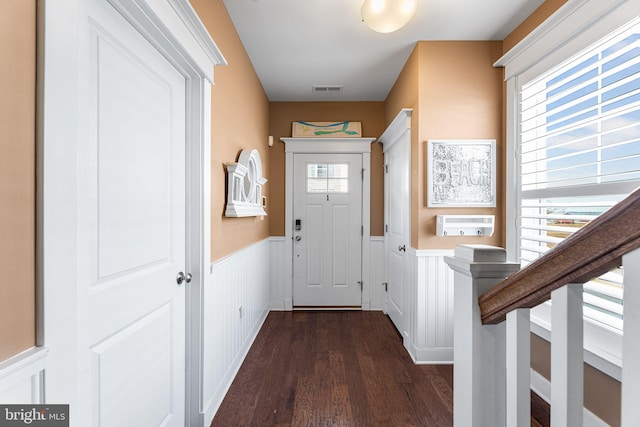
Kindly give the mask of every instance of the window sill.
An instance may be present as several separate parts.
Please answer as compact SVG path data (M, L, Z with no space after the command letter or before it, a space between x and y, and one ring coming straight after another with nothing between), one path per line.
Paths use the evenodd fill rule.
M609 376L621 382L622 364L622 334L619 332L590 320L585 318L584 323L584 362L599 370ZM531 332L545 340L550 342L551 338L551 302L546 302L536 307L531 310Z

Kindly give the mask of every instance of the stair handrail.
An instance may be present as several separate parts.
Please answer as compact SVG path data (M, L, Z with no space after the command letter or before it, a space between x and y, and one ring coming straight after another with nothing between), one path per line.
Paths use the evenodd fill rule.
M496 285L478 298L483 324L496 324L505 320L507 313L519 308L532 308L550 299L551 292L569 283L585 283L621 265L622 256L640 247L640 187L626 198L571 235L541 257Z

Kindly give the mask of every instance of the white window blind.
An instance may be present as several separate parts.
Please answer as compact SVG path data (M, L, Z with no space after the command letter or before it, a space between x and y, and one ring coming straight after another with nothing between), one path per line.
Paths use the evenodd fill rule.
M519 253L523 266L533 261L625 197L631 187L640 184L640 22L637 20L550 71L523 85L520 94L520 142L518 151L520 172ZM621 330L623 313L622 269L617 269L584 285L585 316L606 326Z

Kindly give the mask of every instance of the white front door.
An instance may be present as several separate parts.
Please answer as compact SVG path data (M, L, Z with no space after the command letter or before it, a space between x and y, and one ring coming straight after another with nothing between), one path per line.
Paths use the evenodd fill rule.
M326 307L361 307L362 301L362 154L294 154L294 191L293 214L294 221L293 242L293 307L321 306Z
M179 272L185 272L185 78L153 46L104 0L88 0L81 20L80 69L81 97L78 190L78 331L79 391L78 426L182 426L185 421L185 284L178 285L176 278Z
M389 149L384 151L385 163L385 252L387 292L386 310L398 330L404 337L407 331L405 313L408 295L406 291L407 281L405 274L406 250L409 245L410 234L410 202L409 193L410 163L409 150L410 136L409 132L405 132Z

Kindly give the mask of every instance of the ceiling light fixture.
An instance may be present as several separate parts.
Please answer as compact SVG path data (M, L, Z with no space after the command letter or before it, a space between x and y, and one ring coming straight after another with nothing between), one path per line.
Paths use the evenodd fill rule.
M361 8L361 13L362 21L374 31L382 33L389 33L398 30L408 23L415 14L420 0L365 0Z

